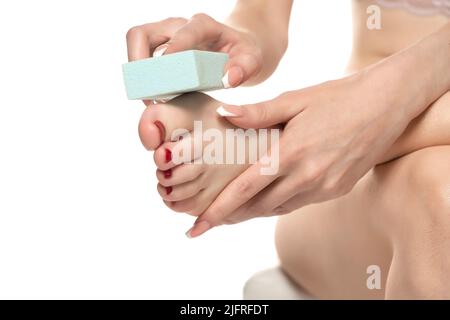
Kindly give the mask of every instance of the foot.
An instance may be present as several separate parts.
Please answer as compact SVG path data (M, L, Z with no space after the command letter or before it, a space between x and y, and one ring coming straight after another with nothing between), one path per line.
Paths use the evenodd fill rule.
M157 167L158 191L167 206L176 211L198 216L205 211L227 184L240 174L263 154L271 144L271 130L240 131L241 140L245 132L244 146L240 145L230 134L237 134L236 127L218 115L216 110L223 104L202 93L189 93L181 96L165 104L158 104L147 108L142 117L139 126L139 133L144 146L150 150L155 150L154 159ZM223 147L212 142L223 139ZM200 140L196 137L200 130L202 136ZM229 146L234 143L234 149Z

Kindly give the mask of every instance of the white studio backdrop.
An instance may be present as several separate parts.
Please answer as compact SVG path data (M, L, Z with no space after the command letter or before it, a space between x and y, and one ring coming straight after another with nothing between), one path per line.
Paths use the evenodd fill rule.
M142 1L49 1L18 0L3 2L0 8L0 298L116 299L241 299L243 284L253 273L278 264L273 241L275 219L259 219L238 225L219 228L200 239L188 240L184 234L194 219L182 214L172 212L164 206L156 190L155 168L151 155L141 146L137 133L137 124L144 105L126 100L121 75L121 64L126 62L125 32L132 26L175 16L189 17L198 12L204 12L222 21L234 5L234 1L186 0ZM271 79L258 87L237 89L212 93L216 98L232 103L254 102L273 97L284 91L311 85L341 75L351 48L350 2L345 0L297 1L294 5L291 23L290 47L278 70Z

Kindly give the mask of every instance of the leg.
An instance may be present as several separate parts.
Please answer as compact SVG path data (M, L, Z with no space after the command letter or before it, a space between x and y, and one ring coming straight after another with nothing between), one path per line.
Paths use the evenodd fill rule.
M450 287L445 280L450 269L450 232L450 141L448 128L450 123L450 96L446 94L411 124L408 129L386 156L385 161L407 154L397 159L378 166L366 175L349 194L341 198L320 204L308 206L280 219L277 229L277 246L282 266L292 279L313 295L320 298L389 298L448 297ZM366 286L367 266L380 265L383 285L381 290L368 290ZM442 144L447 146L425 148L415 152L426 145Z
M408 184L406 191L401 193L403 208L398 208L393 214L383 217L385 231L389 236L393 249L393 256L390 270L386 285L386 298L402 299L406 298L413 299L450 299L450 284L447 280L450 269L450 146L441 146L421 150L410 155L399 163L392 166L383 174L395 176L392 182L397 185ZM386 202L398 200L399 191L386 197Z
M306 207L286 216L280 218L277 229L277 248L283 268L297 283L313 296L320 298L439 298L450 297L450 284L446 282L450 268L450 177L450 146L440 146L423 149L391 162L379 166L364 177L351 193L341 198L324 203ZM366 270L369 265L377 265L381 268L382 290L368 290L366 283L368 276Z

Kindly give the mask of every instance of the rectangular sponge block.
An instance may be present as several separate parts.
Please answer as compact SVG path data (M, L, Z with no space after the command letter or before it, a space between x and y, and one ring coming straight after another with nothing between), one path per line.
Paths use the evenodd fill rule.
M185 92L213 90L223 88L222 80L224 67L228 59L228 55L223 53L194 50L189 50L136 61L124 64L122 69L128 98L132 100L141 99L159 99L176 94L180 94Z

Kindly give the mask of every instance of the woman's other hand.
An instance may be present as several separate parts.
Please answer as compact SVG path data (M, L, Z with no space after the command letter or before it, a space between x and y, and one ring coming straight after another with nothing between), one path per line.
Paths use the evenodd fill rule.
M281 123L286 123L276 151L273 147L269 159L279 158L278 171L272 175L261 175L261 169L267 166L258 161L228 185L206 211L198 219L189 233L193 238L213 227L223 224L237 223L255 217L285 214L308 204L329 200L343 195L349 192L361 177L380 161L387 150L404 131L412 117L408 112L403 100L397 100L396 89L388 87L382 75L363 72L343 79L330 81L313 87L285 93L270 101L247 106L223 106L228 113L226 118L235 125L245 128L265 128Z

